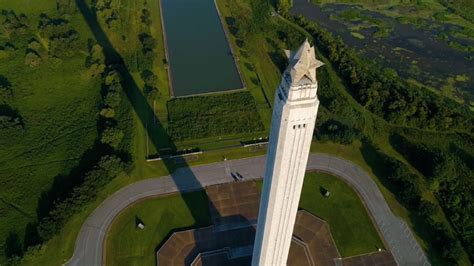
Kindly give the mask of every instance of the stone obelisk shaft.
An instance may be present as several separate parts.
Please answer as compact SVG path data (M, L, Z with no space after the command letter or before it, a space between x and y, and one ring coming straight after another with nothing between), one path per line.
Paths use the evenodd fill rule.
M317 90L316 68L323 64L315 58L314 48L306 41L295 53L287 52L290 65L284 73L279 87L275 93L275 97L265 174L252 261L252 265L286 265L297 211L313 134L319 102L316 94Z

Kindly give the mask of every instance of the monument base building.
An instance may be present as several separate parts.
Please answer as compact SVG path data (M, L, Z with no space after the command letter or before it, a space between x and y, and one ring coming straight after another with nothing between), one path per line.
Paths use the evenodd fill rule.
M211 216L212 226L182 231L173 233L156 252L158 266L180 266L184 265L201 266L247 266L251 265L260 196L260 192L256 185L255 181L246 181L212 186L205 189L209 199L209 209ZM342 259L335 245L327 223L306 211L298 211L291 241L287 265L292 266L329 265L337 265L396 266L395 261L390 253L386 251Z

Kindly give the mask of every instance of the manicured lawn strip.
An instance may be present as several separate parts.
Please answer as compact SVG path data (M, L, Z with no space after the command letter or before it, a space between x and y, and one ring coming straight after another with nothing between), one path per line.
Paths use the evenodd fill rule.
M109 230L106 242L106 265L151 265L156 264L156 248L169 237L172 232L181 230L185 228L200 227L206 226L210 224L207 194L203 191L152 199L137 203L127 209L116 217L113 225ZM201 216L195 219L188 208L198 209ZM142 221L146 227L142 230L136 227L136 218ZM188 207L188 203L194 204ZM185 201L183 197L187 198Z

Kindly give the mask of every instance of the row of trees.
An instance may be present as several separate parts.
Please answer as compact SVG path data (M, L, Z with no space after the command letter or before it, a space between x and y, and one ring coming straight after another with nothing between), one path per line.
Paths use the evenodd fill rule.
M426 129L447 130L455 129L473 131L474 119L467 109L450 100L438 97L424 89L410 84L400 79L392 69L383 69L371 62L361 59L354 50L347 47L341 39L324 30L315 23L300 16L291 19L304 28L315 38L316 45L327 55L340 75L348 85L354 98L367 109L388 121L399 125L412 126Z
M71 27L68 20L61 18L51 18L46 14L42 14L40 17L40 21L38 27L41 36L49 40L49 54L54 57L61 58L73 56L80 47L79 36L78 32Z
M411 172L407 165L400 161L389 156L372 146L374 150L375 155L381 162L380 168L384 175L387 179L398 198L407 208L420 217L424 224L425 230L430 232L430 237L429 242L433 247L443 258L451 263L456 263L461 255L462 251L460 243L446 225L440 222L435 218L435 214L439 211L435 205L429 201L423 199L422 192L419 186L420 181L419 177Z
M114 149L118 149L125 135L123 131L118 127L118 123L116 116L121 103L123 90L122 83L123 79L120 73L119 68L124 66L114 65L110 65L106 66L105 57L102 47L98 44L90 43L89 54L86 60L86 67L87 65L93 76L97 76L100 75L102 79L102 98L101 109L99 113L100 117L99 125L100 141L102 144L107 145Z
M143 91L149 100L153 100L160 96L160 93L156 85L158 81L158 77L151 71L149 70L145 70L141 72L141 77L145 84Z
M85 65L89 70L90 75L93 77L97 77L101 75L105 70L106 67L105 62L105 56L103 50L103 48L99 45L90 40L88 46L88 55L86 58Z
M91 170L84 174L83 181L80 185L74 188L70 196L68 196L65 200L58 202L50 212L48 216L44 217L40 222L38 226L38 234L41 241L46 241L50 239L59 232L67 221L72 215L81 211L85 204L86 204L95 198L100 189L124 169L124 165L121 159L115 155L104 155Z
M328 140L346 145L350 145L353 141L361 138L362 134L356 129L339 121L332 119L330 119L317 126L315 130L315 134L316 138L322 141L326 141Z
M106 70L104 74L104 78L103 89L104 90L101 114L102 120L101 134L100 141L104 144L108 145L114 149L118 149L124 137L124 133L118 126L118 121L114 118L121 101L123 88L121 84L122 78L119 72L112 66Z
M144 6L141 12L140 20L141 24L141 33L137 36L141 46L141 52L138 58L139 64L139 69L142 69L141 74L142 79L145 84L143 90L148 99L151 101L155 99L161 95L157 87L158 78L154 72L149 69L153 69L154 63L156 45L156 40L151 34L151 27L153 23L151 16L151 11L147 7L146 1Z
M156 45L156 41L151 35L149 32L143 32L139 34L139 40L142 48L141 51L143 58L142 62L144 65L144 67L148 67L149 68L153 66L153 61L155 50L154 52Z
M17 15L13 10L2 10L0 13L0 24L1 22L3 32L7 35L6 37L8 38L13 35L22 35L27 33L28 31L28 19L26 15L24 14Z
M99 113L98 129L99 133L99 143L93 148L98 154L102 154L95 164L86 166L82 174L78 175L77 185L72 188L71 192L67 195L55 200L51 209L39 222L37 229L40 243L51 239L64 225L71 216L81 210L83 206L95 198L100 189L124 169L125 165L121 157L122 153L119 147L124 137L124 133L118 126L119 122L115 118L118 109L121 101L121 83L122 79L118 71L114 69L114 66L105 66L105 59L102 49L98 44L90 43L89 52L86 62L90 69L93 68L94 76L100 76L102 81L102 98L101 109ZM97 72L100 65L104 65L102 73Z
M415 143L411 141L406 137L400 134L393 134L392 139L393 145L410 163L427 177L430 184L430 188L438 198L441 205L444 209L463 244L471 255L471 260L474 253L474 238L472 232L474 225L474 180L471 179L474 175L474 159L469 154L462 149L454 145L448 150L443 150L439 147L422 143Z

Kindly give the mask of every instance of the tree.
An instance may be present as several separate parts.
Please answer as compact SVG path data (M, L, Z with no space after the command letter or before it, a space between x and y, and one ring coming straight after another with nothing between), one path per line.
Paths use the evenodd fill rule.
M151 86L145 85L144 90L144 91L146 95L149 100L154 100L158 95L159 97L159 92L157 88L153 86Z
M104 72L106 68L105 61L105 54L104 54L102 46L96 43L91 43L93 44L89 44L89 55L87 56L85 65L89 68L90 73L92 77L95 77L100 75Z
M98 167L106 172L107 176L111 177L115 177L118 174L123 170L124 166L120 158L114 155L106 155L102 157L98 163Z
M70 30L65 33L61 34L55 34L49 38L50 40L49 47L49 51L52 56L60 58L65 57L69 57L75 54L77 50L79 43L79 34L74 30Z
M150 34L143 32L139 34L139 39L142 45L142 52L145 54L149 53L154 51L156 45L156 41Z
M149 26L151 26L152 22L151 18L151 14L149 10L147 9L142 9L141 21L144 25Z
M111 108L115 108L119 106L121 99L121 95L119 91L115 90L110 90L110 88L106 95L104 101L105 105Z
M96 77L101 75L104 71L106 67L105 64L99 63L92 63L94 64L90 65L89 70L91 77Z
M63 16L64 15L69 15L73 14L76 10L76 5L74 1L75 0L56 0L56 7L59 15Z
M110 85L120 83L122 80L120 73L116 70L113 69L108 71L104 79L104 84L106 85Z
M105 129L102 133L101 140L101 142L110 146L114 148L117 148L120 144L124 136L124 133L119 129L115 127L110 127Z
M141 77L143 81L144 81L146 85L153 87L155 86L157 81L157 77L152 71L148 70L144 70L143 72L142 70Z
M0 114L0 129L13 128L22 128L22 123L20 118L19 117L15 117L3 115Z
M12 258L17 256L20 257L23 255L23 250L21 241L17 233L11 232L10 233L6 239L5 244L5 248L4 252L6 257L8 258Z
M15 12L11 10L10 11L4 10L3 9L0 15L0 20L3 30L7 35L8 36L13 34L20 35L27 33L28 28L26 15L22 14L18 17Z

